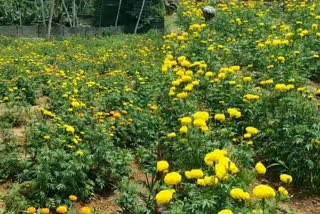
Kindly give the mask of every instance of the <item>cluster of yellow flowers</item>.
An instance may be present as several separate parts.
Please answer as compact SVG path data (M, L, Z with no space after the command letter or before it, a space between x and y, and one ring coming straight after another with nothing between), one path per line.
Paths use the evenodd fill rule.
M52 112L43 108L40 108L40 110L44 115L55 118L57 116Z
M295 88L296 87L292 84L285 84L279 83L275 85L275 90L278 91L283 92L288 91Z
M274 191L269 188L271 187L266 187L266 185L262 185L258 186L255 192L255 197L260 198L270 198L275 196L275 193L273 194ZM264 175L265 174L267 170L263 163L262 162L258 162L255 166L255 168L258 174ZM280 176L280 180L286 184L290 184L292 181L292 176L291 176L287 174L281 174ZM278 191L281 195L286 196L288 196L288 191L282 186L281 185L278 189Z
M230 192L230 196L235 199L248 200L250 199L250 195L249 193L244 191L243 189L239 188L233 188Z
M267 185L258 185L254 187L253 192L253 196L259 199L267 199L272 198L276 196L276 194L273 188Z
M173 196L173 195L175 192L175 190L173 189L169 189L167 190L162 190L156 194L156 200L158 203L163 205L168 203L172 200Z
M247 133L245 133L243 137L245 138L243 139L248 139L255 135L257 135L259 132L260 131L256 128L251 126L247 126L249 127L245 127L247 128L245 129Z
M232 118L236 118L237 119L241 117L242 115L240 111L238 109L234 108L228 108L227 111L230 117Z
M37 211L38 210L34 207L29 207L27 210L28 214L35 214L40 212L42 214L48 214L50 213L50 209L48 208L41 208ZM55 211L60 214L67 214L68 210L68 207L64 205L60 205L62 206L58 206ZM91 214L91 208L85 206L80 209L80 214ZM69 198L70 201L75 202L79 199L78 198L76 195L70 195Z
M227 173L229 172L233 174L237 173L239 171L236 165L227 157L226 158L227 152L228 151L224 150L215 149L214 151L209 153L205 155L204 162L205 160L206 165L211 166L213 166L215 173L218 179L223 180L228 180L228 175Z
M193 114L193 121L191 117L183 117L179 119L182 126L181 125L180 132L182 134L187 134L188 132L188 125L192 125L191 124L196 128L203 132L207 132L209 129L207 123L207 122L209 119L209 113L204 111L199 111Z
M265 166L264 166L262 162L258 162L255 167L256 170L258 174L264 175L265 174L267 170Z
M279 83L274 84L274 80L266 75L262 74L263 78L259 83L259 87L251 88L256 82L251 83L254 76L242 76L248 75L247 71L251 72L255 68L253 64L247 66L248 70L244 67L236 65L232 66L223 66L218 71L211 69L211 63L203 61L199 61L193 62L191 56L184 55L176 58L172 54L178 52L178 55L181 47L187 47L193 41L201 43L209 51L205 54L213 54L218 50L234 51L227 45L214 43L214 38L205 39L207 31L200 32L208 26L199 24L200 19L196 18L190 21L189 34L185 32L178 34L173 33L166 36L168 45L170 40L175 41L179 40L181 42L170 43L172 50L168 51L161 71L166 72L171 68L177 78L172 81L168 96L174 97L174 100L187 98L192 90L198 85L202 86L208 83L209 86L223 88L226 86L235 90L246 89L245 93L241 99L246 103L253 103L261 99L261 95L269 89L281 92L294 91L295 86L290 79L287 84ZM271 31L270 35L256 41L256 51L277 51L276 55L268 56L268 64L264 65L264 69L270 72L288 64L292 57L301 53L299 51L289 54L284 53L284 50L290 47L299 36L306 37L311 36L312 30L307 27L300 28L295 32L292 26L282 23L269 25L269 23L261 21L259 25L263 30ZM228 173L234 174L239 171L236 165L227 156L227 151L217 149L207 154L206 153L204 160L206 164L212 168L214 172L214 176L209 176L201 169L191 169L184 172L186 179L195 179L198 186L208 186L217 184L220 182L228 180ZM200 129L204 127L208 128L208 119L200 118L186 116L179 119L181 125L180 130L181 135L187 134L192 126ZM260 4L265 6L263 1L259 2L249 1L250 2L228 1L228 3L218 3L219 12L229 11L233 15L231 8L244 8L242 7L254 8ZM271 186L265 185L258 185L253 189L252 196L258 199L266 199L276 197L276 192ZM222 110L215 110L214 119L217 123L221 123L225 121L227 116L231 118L238 119L242 117L241 109L233 108L228 108L227 113ZM181 4L185 10L182 15L191 19L194 8L200 7L189 0L182 0ZM233 188L230 192L231 197L235 199L246 200L250 200L250 194L242 189L238 188ZM251 139L259 134L260 130L252 126L247 126L242 139ZM234 26L245 28L250 25L250 21L240 18L235 18L230 21L238 26ZM263 175L268 171L262 162L258 162L255 167L258 174ZM292 177L282 174L280 178L283 182L288 183L292 182ZM261 18L265 16L271 11L269 9L262 11L260 9L256 15ZM172 174L172 183L180 183L182 179L176 174ZM288 191L281 185L277 191L284 196L288 196ZM224 39L228 42L233 42L237 43L238 38L230 37ZM252 35L259 30L250 27L246 30ZM227 209L219 211L219 214L232 214L232 211ZM172 139L177 136L175 132L167 134L167 137ZM314 23L311 27L314 32L318 29L318 25ZM229 107L230 103L222 100L219 103ZM301 87L296 90L303 93L307 90ZM242 37L247 36L241 32L237 36ZM181 92L177 90L180 86L183 88ZM315 145L318 141L314 140L311 142ZM192 40L191 35L197 39ZM216 31L211 34L216 36ZM317 92L320 96L320 90ZM277 30L280 34L276 34Z
M65 130L69 133L74 134L75 132L75 128L73 126L66 124L62 127L66 129Z
M255 101L259 100L260 96L259 98L259 95L249 94L247 94L243 96L243 100L244 102Z
M157 166L156 169L157 167L157 172L167 172L169 168L169 163L167 161L163 160L157 162Z

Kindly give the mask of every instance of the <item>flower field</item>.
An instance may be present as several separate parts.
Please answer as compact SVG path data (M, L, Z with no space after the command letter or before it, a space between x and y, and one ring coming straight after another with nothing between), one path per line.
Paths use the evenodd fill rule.
M320 191L320 88L317 84L320 79L320 1L228 1L213 3L205 1L181 0L177 13L177 29L165 35L155 31L142 35L115 35L105 38L71 38L49 41L1 37L0 43L0 182L9 183L8 187L1 197L4 205L0 213L103 213L85 205L76 210L77 203L88 201L96 195L116 193L119 212L129 214L152 213L247 214L292 213L279 209L279 204L288 201L295 190L316 193ZM138 183L131 178L131 164L137 162L146 174L146 182ZM208 22L204 20L201 8L211 3L216 9L216 16Z

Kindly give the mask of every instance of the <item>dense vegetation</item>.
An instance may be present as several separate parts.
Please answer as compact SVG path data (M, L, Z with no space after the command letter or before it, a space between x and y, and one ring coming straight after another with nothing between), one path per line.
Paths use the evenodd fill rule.
M50 208L60 213L73 212L71 208L77 200L85 200L95 193L109 192L116 187L119 193L117 201L123 213L217 213L221 214L240 213L275 213L279 201L288 199L288 187L291 182L302 190L318 192L320 185L320 128L319 101L320 89L309 83L309 78L319 77L319 59L320 33L318 25L320 18L320 5L312 2L288 1L284 3L257 1L228 1L214 5L217 9L217 16L209 22L204 21L201 8L210 2L197 2L190 0L181 0L177 15L179 28L163 37L159 32L150 32L144 35L123 35L100 39L67 38L63 40L47 41L2 38L0 44L0 113L1 141L0 179L4 181L11 180L12 186L3 198L7 211L15 213L25 211L36 213L35 208ZM144 187L130 180L130 163L136 159L148 175L149 181ZM25 140L14 138L13 133L16 127L25 127ZM275 181L267 185L262 177ZM80 213L92 213L86 206ZM40 214L49 211L37 209Z
M156 24L163 23L164 11L164 5L162 1L158 0L140 0L136 1L128 0L21 0L17 1L11 0L0 0L0 25L39 25L48 26L52 24L72 27L87 26L103 27L110 26L126 26L126 31L131 33L134 32L134 28L139 18L138 29L140 33L151 28L156 28Z

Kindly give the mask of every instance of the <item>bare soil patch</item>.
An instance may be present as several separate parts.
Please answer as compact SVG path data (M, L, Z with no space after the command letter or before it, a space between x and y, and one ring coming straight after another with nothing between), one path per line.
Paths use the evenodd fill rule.
M6 190L10 187L11 183L12 182L7 181L0 184L0 209L5 209L5 203L1 200L1 196L5 195L6 194Z
M117 196L113 193L111 195L107 196L98 196L91 200L87 202L83 203L77 203L75 207L77 211L80 211L81 207L87 206L94 210L96 213L101 214L116 214L119 210L120 212L120 207L116 204L115 200Z
M20 145L24 144L26 140L25 133L25 126L19 126L21 127L16 127L12 128L12 131L19 145Z

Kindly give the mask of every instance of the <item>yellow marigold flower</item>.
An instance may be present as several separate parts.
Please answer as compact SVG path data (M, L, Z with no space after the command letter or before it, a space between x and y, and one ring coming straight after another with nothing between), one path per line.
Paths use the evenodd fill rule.
M75 132L75 128L72 126L68 125L64 125L64 129L65 128L67 132L74 134Z
M72 101L71 103L72 107L79 107L80 105L81 104L77 101Z
M49 214L50 213L50 209L48 208L42 208L41 210L41 214Z
M178 59L179 64L180 63L185 60L186 60L186 57L184 56L179 56Z
M180 80L174 80L176 81L172 81L171 84L174 86L179 86L181 82Z
M77 201L78 198L76 198L78 197L74 195L70 195L69 198L71 201Z
M245 142L248 144L246 145L253 145L253 141L250 140L250 141Z
M214 119L221 122L225 121L225 115L223 114L215 114Z
M318 89L315 93L316 95L320 95L320 89Z
M279 56L278 58L277 56L277 60L281 63L285 63L285 58L283 56Z
M226 78L226 74L224 73L219 73L217 77L217 78L221 80Z
M199 75L203 75L204 73L204 71L200 69L200 71L199 69L196 73Z
M240 71L240 66L232 66L230 67L232 71L237 72L235 71Z
M167 161L163 160L159 161L157 163L157 172L161 172L165 171L169 169L169 163Z
M243 77L243 81L246 82L251 82L252 80L253 79L249 76L245 77Z
M66 206L59 206L56 210L57 213L63 214L67 213L68 210Z
M216 48L215 47L211 45L207 48L208 51L212 51Z
M190 82L192 79L192 77L187 75L183 75L181 78L181 82Z
M201 119L205 121L207 121L209 118L209 113L204 111L198 111L200 112L196 112L193 116L194 116L194 119Z
M183 60L185 61L181 62L181 66L189 68L191 65L191 63L187 60Z
M174 96L175 95L175 91L170 90L168 94L170 96Z
M267 80L264 80L259 83L262 85L270 85L274 83L275 82L271 79Z
M246 126L246 131L251 134L254 135L258 134L259 132L260 131L256 128L251 126L247 127Z
M80 214L91 214L91 209L88 207L82 207L80 211Z
M216 176L205 176L204 179L205 185L209 185L209 186L213 185L218 184L219 180Z
M239 172L239 170L237 166L234 164L236 163L230 162L229 169L227 170L233 174L235 174Z
M175 138L176 137L176 133L174 132L172 132L168 134L167 137L170 138Z
M121 116L120 112L115 112L113 115L114 118L120 118Z
M201 81L196 80L194 81L193 81L190 83L194 86L199 86L200 82Z
M237 199L246 200L250 199L250 195L249 193L244 191L243 189L239 188L234 188L230 191L230 195L233 199Z
M294 89L296 87L292 84L289 84L285 87L287 87L287 90Z
M191 179L192 178L196 178L194 179L202 178L204 175L203 171L200 169L192 169L190 172Z
M192 91L193 89L193 85L191 84L189 84L185 86L183 90L186 91Z
M193 122L193 124L194 126L199 128L202 127L207 126L206 121L202 119L195 119Z
M215 165L214 169L217 177L221 180L226 180L227 178L227 170L224 164L223 164L219 162L219 163Z
M220 211L219 210L218 214L233 214L233 212L232 211L228 209L225 209Z
M36 208L34 207L30 207L27 209L28 213L28 214L32 214L36 213Z
M175 185L179 183L180 183L182 178L180 174L176 172L172 172L167 174L166 175L164 178L164 182L168 185Z
M247 133L243 135L243 138L246 139L250 139L252 136L252 134L248 133Z
M288 90L288 89L287 85L283 84L279 84L281 83L275 85L275 90L278 91L283 92Z
M188 127L186 126L182 126L179 131L180 131L181 134L187 134L188 132Z
M197 179L197 185L202 186L206 186L205 180L203 179Z
M266 167L261 163L263 162L258 162L255 166L255 168L258 174L262 174L262 175L266 173Z
M190 117L183 117L179 119L182 126L184 126L188 125L192 123L192 118Z
M84 155L84 152L82 150L78 150L76 153L77 155L82 156Z
M301 87L297 88L297 91L300 92L304 92L305 90L305 88L304 87Z
M228 82L230 86L231 85L236 85L236 81L232 81L234 80Z
M158 193L156 195L156 199L157 203L161 204L163 205L168 203L172 200L173 196L173 195L175 192L175 190L173 189L169 189L167 190L162 190Z
M50 136L46 135L43 137L43 139L48 140L50 139Z
M186 98L187 96L188 98L188 93L186 92L182 92L177 94L177 98L182 99Z
M280 180L283 182L288 184L292 182L293 179L291 178L293 177L287 174L281 174L280 176Z
M227 111L230 117L233 118L233 117L236 118L240 118L241 116L241 112L239 111L235 108L228 108Z
M204 133L209 131L209 127L207 126L201 126L200 129L200 131Z
M259 100L260 97L258 95L250 94L246 94L246 96L245 94L243 98L246 100L250 101L254 101Z
M209 78L213 77L214 73L210 71L209 71L205 73L205 77Z
M278 192L283 195L286 196L288 196L288 192L284 187L280 186L278 189Z
M191 171L185 171L185 177L188 179L192 179Z
M214 151L206 154L204 159L205 163L209 166L212 166L214 162L217 162L218 161L227 155L227 151L225 150L215 149Z
M253 190L253 193L254 197L258 198L259 199L266 199L275 197L276 193L275 193L274 189L267 185L260 185L256 186Z

